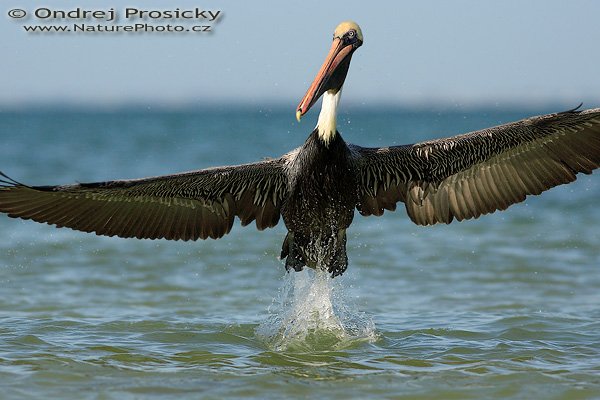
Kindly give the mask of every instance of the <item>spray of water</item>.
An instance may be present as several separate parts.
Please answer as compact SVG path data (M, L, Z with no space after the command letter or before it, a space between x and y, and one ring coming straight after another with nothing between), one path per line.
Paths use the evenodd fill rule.
M323 350L347 348L356 342L371 341L376 340L375 327L371 318L358 310L351 298L347 295L341 279L332 279L326 271L305 270L301 272L286 274L278 296L269 309L268 318L257 328L256 333L271 347L277 350L293 349L304 350Z

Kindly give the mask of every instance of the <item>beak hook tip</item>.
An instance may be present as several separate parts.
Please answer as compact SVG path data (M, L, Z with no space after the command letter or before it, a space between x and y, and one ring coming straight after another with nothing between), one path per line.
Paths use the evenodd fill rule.
M297 110L296 113L296 118L299 123L301 120L302 115L301 110Z

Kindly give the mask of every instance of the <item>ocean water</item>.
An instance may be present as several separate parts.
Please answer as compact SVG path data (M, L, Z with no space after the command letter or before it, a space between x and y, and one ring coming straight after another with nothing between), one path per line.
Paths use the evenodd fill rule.
M156 398L283 398L508 399L600 399L600 177L595 173L494 214L472 221L432 227L414 226L402 210L369 219L357 215L348 235L350 265L346 275L332 280L313 271L287 274L277 257L285 232L282 225L259 233L254 227L235 226L231 234L217 241L177 242L107 238L0 216L0 398L121 399ZM282 154L301 144L317 119L315 111L296 124L292 108L217 107L182 111L157 109L90 111L30 110L0 112L0 170L27 184L57 184L159 175L218 165L243 163ZM464 132L558 109L502 110L419 110L345 109L338 127L347 141L367 146L401 144Z

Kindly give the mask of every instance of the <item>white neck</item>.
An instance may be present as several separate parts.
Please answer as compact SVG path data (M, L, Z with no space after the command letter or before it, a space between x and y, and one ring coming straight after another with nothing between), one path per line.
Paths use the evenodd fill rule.
M336 125L337 109L342 90L340 89L334 94L330 91L326 91L323 95L322 106L317 123L318 135L327 147L336 134Z

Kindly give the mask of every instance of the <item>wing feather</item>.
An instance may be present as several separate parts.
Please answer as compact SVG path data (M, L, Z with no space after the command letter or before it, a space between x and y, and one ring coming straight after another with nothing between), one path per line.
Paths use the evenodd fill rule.
M258 230L274 226L279 222L281 205L286 195L287 187L286 167L283 158L244 165L214 168L172 175L132 180L113 181L57 186L30 186L22 184L0 173L0 212L7 213L10 217L21 218L108 236L179 240L191 240L222 237L231 230L236 215L244 226L256 219Z
M511 205L525 200L527 195L538 194L552 187L574 181L577 173L589 174L600 165L600 108L582 111L574 111L545 115L449 138L430 141L409 145L384 148L367 148L351 145L359 169L360 181L358 210L364 215L381 215L385 209L393 210L392 202L403 201L410 217L416 224L427 225L441 222L450 223L453 219L462 220L505 209Z

